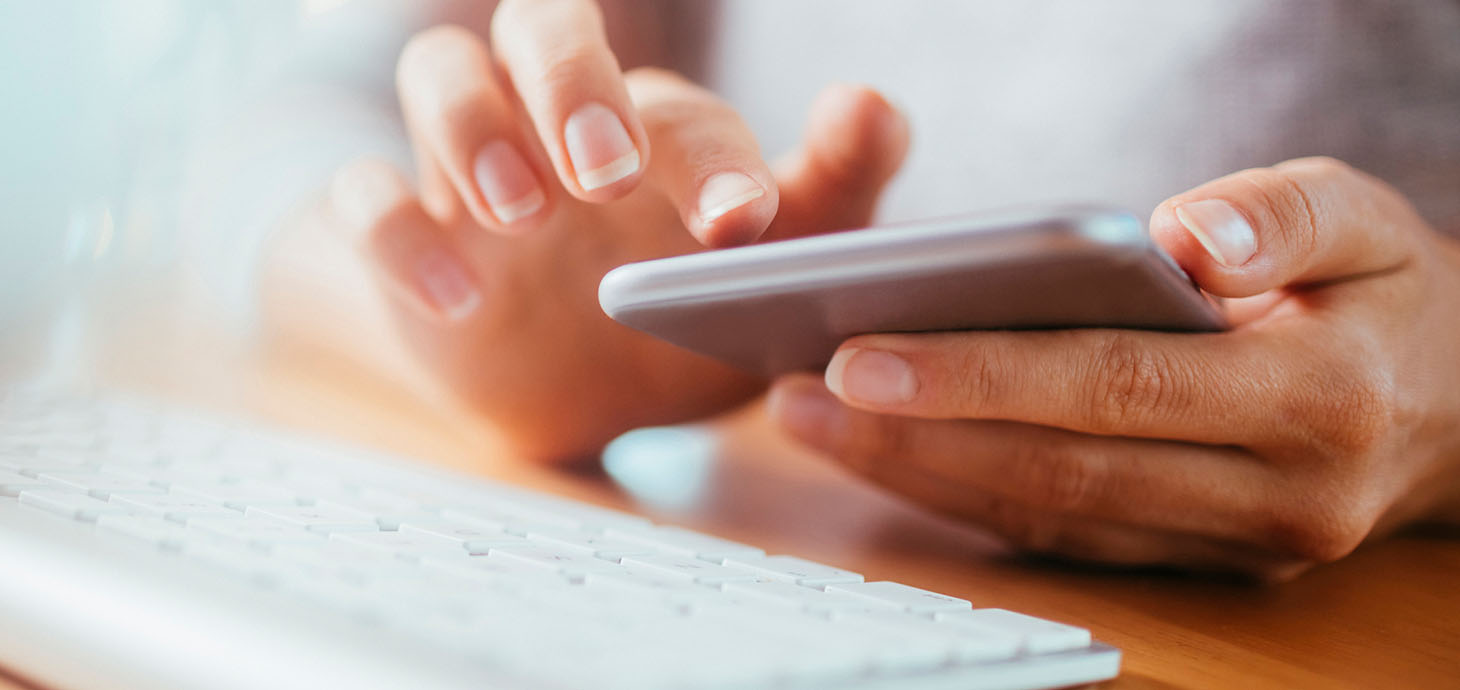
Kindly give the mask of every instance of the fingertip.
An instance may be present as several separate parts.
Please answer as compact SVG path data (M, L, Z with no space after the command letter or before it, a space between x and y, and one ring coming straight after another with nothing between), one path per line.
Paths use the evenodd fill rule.
M767 397L766 409L769 416L777 425L797 440L815 446L825 446L834 432L843 408L839 402L812 374L796 374L779 379L772 387Z
M1245 297L1253 294L1248 284L1252 266L1248 265L1256 254L1256 238L1250 222L1228 201L1218 198L1194 198L1183 196L1165 201L1153 211L1148 227L1151 236L1200 287L1213 294L1225 297Z
M905 117L877 91L865 86L834 84L823 89L809 108L802 144L777 162L776 172L783 194L778 216L767 233L778 238L809 235L861 226L871 219L881 191L901 167L909 148L909 128Z
M720 248L749 244L760 238L773 220L779 205L779 191L768 171L758 175L734 171L723 171L709 176L700 186L692 208L686 208L683 213L685 224L696 238L707 247Z
M808 141L817 145L820 152L834 164L839 162L863 168L879 182L891 177L902 164L910 144L910 127L905 117L881 92L867 85L837 83L826 87L814 101L810 111Z
M1151 238L1177 262L1187 272L1193 274L1212 260L1198 241L1180 222L1175 213L1176 202L1169 200L1159 205L1152 213L1148 226Z

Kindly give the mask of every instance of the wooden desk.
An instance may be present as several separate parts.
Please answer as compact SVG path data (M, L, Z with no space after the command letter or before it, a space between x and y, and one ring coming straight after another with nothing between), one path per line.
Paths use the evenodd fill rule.
M1361 550L1352 557L1279 587L1260 587L1171 576L1101 573L1023 563L1004 557L990 540L971 530L931 516L842 475L827 464L780 443L760 421L760 409L753 407L704 426L718 446L703 459L702 494L678 508L640 506L608 477L596 472L564 472L522 465L492 453L490 439L473 420L458 411L429 409L323 362L274 357L216 363L202 370L151 367L128 361L110 362L112 380L281 425L333 435L551 492L629 510L731 538L857 570L871 579L893 579L972 600L978 605L1005 607L1089 627L1096 637L1125 650L1123 674L1110 688L1297 688L1460 687L1460 540L1409 535ZM0 690L17 690L21 685L0 678Z

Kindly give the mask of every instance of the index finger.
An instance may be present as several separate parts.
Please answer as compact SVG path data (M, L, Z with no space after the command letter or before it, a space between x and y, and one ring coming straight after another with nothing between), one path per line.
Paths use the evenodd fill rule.
M622 196L634 188L648 163L649 140L629 97L620 67L608 44L600 11L592 0L502 0L493 17L491 31L494 52L505 69L565 189L582 200L602 203Z
M1270 355L1274 351L1295 351L1290 347L1277 347L1270 339L1290 336L1279 333L1234 332L1211 334L1133 332L1114 329L1080 329L1063 331L882 334L853 337L843 344L826 369L826 386L853 407L913 417L1009 420L1096 434L1228 444L1286 437L1275 414L1309 365Z

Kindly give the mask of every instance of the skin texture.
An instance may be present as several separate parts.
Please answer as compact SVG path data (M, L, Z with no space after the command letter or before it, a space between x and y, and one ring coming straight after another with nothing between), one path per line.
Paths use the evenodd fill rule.
M898 168L907 148L907 125L879 94L863 87L829 86L811 107L805 142L771 166L763 160L755 140L737 114L708 92L667 71L641 68L622 74L607 48L597 7L589 1L503 2L494 16L491 48L477 35L451 25L431 29L410 40L398 64L399 91L420 170L420 192L382 161L358 161L336 175L321 220L364 257L392 321L423 375L474 407L501 430L510 451L533 460L564 463L588 458L607 441L632 426L696 419L745 401L763 391L768 383L615 324L596 305L597 284L604 273L621 263L735 244L832 231L866 224L880 188ZM585 191L577 182L564 139L564 121L585 102L601 103L621 117L643 167L611 185ZM507 224L499 220L478 187L472 163L478 149L504 140L523 157L545 198L541 210ZM706 222L699 193L707 180L725 172L740 173L760 186L760 194ZM319 254L322 242L279 249L281 254ZM310 327L298 306L276 320ZM440 294L442 275L452 276L446 299Z
M1307 159L1222 178L1169 200L1152 214L1152 234L1207 292L1223 297L1234 329L1220 334L1166 334L1108 330L863 336L847 342L824 377L793 376L775 383L768 410L790 436L910 500L997 532L1018 550L1109 564L1237 572L1283 580L1407 524L1460 520L1460 367L1452 351L1460 336L1460 248L1431 230L1392 188L1335 160ZM623 262L861 226L908 148L907 124L878 94L862 87L830 86L814 104L802 146L770 166L738 115L709 93L661 69L621 71L607 44L597 7L587 0L507 1L498 6L488 41L459 27L437 27L412 39L398 63L398 89L416 155L419 186L381 162L361 161L338 173L327 200L279 243L270 268L274 327L465 401L499 428L511 452L534 461L582 461L629 427L694 419L738 404L762 392L768 384L612 323L596 307L596 285L606 271ZM589 102L610 112L639 165L608 184L584 187L564 127ZM481 188L480 151L506 146L522 163L509 187L540 190L542 203L505 221ZM729 171L752 180L761 192L709 220L701 212L706 181ZM905 372L894 402L859 398L853 364L879 363L883 371ZM1253 236L1205 244L1182 222L1234 212Z
M1155 565L1239 572L1274 581L1290 578L1315 564L1342 558L1363 542L1415 521L1451 519L1460 479L1460 371L1453 349L1460 337L1460 248L1427 225L1394 189L1337 161L1317 157L1234 174L1168 200L1153 213L1151 231L1206 291L1227 298L1234 329L1219 334L1170 334L1112 330L872 335L846 341L824 378L797 376L781 381L771 395L771 412L792 435L868 478L931 507L990 528L1024 551L1131 566ZM1208 199L1224 200L1255 230L1255 255L1239 265L1225 266L1177 219L1177 208ZM869 400L853 373L859 364L903 374L889 399Z

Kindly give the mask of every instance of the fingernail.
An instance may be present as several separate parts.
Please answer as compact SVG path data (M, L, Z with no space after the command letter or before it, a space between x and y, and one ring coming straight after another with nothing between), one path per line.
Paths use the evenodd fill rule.
M1179 205L1174 212L1179 222L1190 232L1212 257L1224 266L1235 267L1244 264L1255 254L1256 246L1255 233L1246 219L1228 202L1218 199L1211 199Z
M826 445L831 434L834 420L839 413L840 403L823 392L803 389L791 390L776 388L767 404L774 419L790 434L803 442L813 445Z
M911 401L917 392L918 383L912 368L904 359L887 352L852 348L839 351L828 365L825 376L827 387L839 396L855 401L880 405L898 404Z
M640 157L628 132L619 118L612 110L599 103L590 103L581 107L569 116L564 127L565 144L579 184L586 192L610 185L635 173L640 168Z
M700 190L698 202L699 214L702 222L708 224L732 210L764 195L764 188L749 176L739 172L723 172L712 176L704 182Z
M545 194L525 160L508 141L499 140L490 143L477 153L473 166L477 184L494 215L505 225L536 213L545 204Z
M481 296L470 274L461 262L444 249L432 249L423 253L416 262L415 272L422 297L450 321L459 321L471 314L481 302Z

